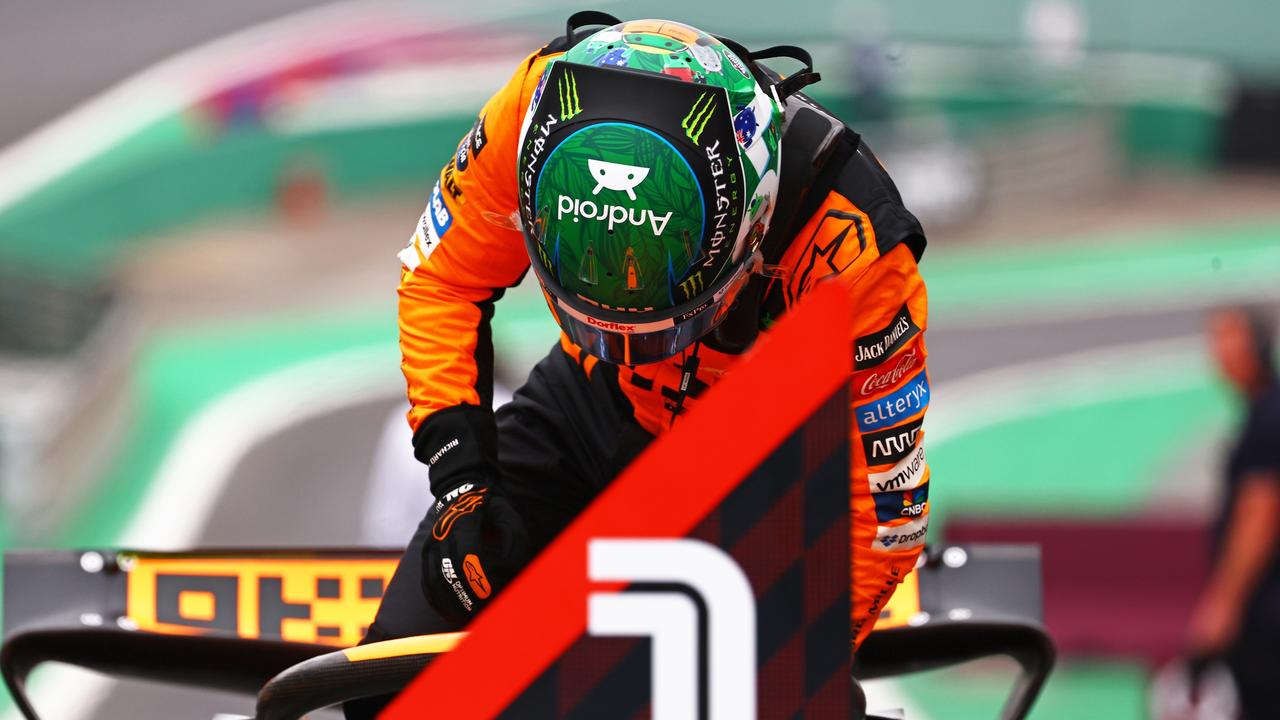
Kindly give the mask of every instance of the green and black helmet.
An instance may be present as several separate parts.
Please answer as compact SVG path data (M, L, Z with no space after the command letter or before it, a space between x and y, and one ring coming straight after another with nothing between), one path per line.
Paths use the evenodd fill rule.
M592 34L546 66L522 126L518 160L519 213L532 265L558 323L575 343L604 361L631 365L655 362L677 355L716 327L759 262L758 245L768 227L777 196L782 112L776 91L762 87L741 57L715 37L683 24L655 19L616 24Z

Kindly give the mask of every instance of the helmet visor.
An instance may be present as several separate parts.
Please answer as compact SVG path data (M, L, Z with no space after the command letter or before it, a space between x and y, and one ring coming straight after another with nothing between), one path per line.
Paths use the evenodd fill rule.
M751 273L745 266L732 276L720 289L703 302L668 319L646 322L595 309L590 311L561 300L544 286L544 294L559 325L572 341L592 355L606 362L623 365L639 365L659 362L677 355L711 332L726 316L736 297Z

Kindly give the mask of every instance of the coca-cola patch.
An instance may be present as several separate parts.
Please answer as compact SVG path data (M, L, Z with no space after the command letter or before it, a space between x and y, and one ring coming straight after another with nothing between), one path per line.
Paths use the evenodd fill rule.
M888 360L867 370L856 373L853 378L852 389L856 397L870 397L882 394L895 388L923 364L925 355L921 344L917 342L910 345Z

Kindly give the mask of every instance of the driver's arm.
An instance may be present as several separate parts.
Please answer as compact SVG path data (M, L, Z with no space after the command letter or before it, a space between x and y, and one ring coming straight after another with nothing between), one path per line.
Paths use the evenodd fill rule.
M850 389L852 533L852 630L855 648L866 636L902 580L912 569L926 541L930 473L925 457L923 424L931 393L926 366L927 296L916 262L926 247L923 230L914 216L906 210L890 177L864 144L841 172L833 191L801 231L800 255L791 259L791 267L811 273L825 267L833 269L850 290L856 315L852 334L854 373Z
M1191 619L1188 641L1193 652L1206 655L1223 652L1237 639L1257 587L1280 548L1280 443L1274 442L1256 444L1244 459L1243 476L1224 526L1224 536L1207 584ZM1269 417L1264 416L1260 438L1280 438L1280 413L1274 413Z
M853 630L855 647L864 640L901 581L912 570L926 540L929 517L930 472L925 456L923 422L932 392L926 368L927 350L924 337L927 324L926 290L910 247L901 243L873 262L853 287L855 308L854 374L851 386L851 470L852 494Z
M416 458L432 467L431 483L437 493L471 479L491 480L496 471L496 433L492 412L493 354L490 327L495 302L506 288L516 284L530 265L521 234L511 219L516 211L516 148L522 117L546 60L536 54L524 60L508 83L485 105L470 133L463 137L456 154L444 168L409 243L399 254L402 265L398 318L402 365L411 407L408 413Z
M1210 578L1207 595L1214 601L1223 603L1235 615L1244 613L1245 605L1280 544L1280 467L1255 472L1244 479L1230 513L1225 540L1219 558Z

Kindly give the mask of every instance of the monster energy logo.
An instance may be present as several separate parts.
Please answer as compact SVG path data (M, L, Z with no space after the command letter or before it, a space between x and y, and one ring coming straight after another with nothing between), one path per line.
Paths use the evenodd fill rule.
M684 294L686 300L690 300L703 291L702 272L698 271L685 280L681 282L678 286Z
M540 259L545 267L549 269L554 269L554 264L548 254L542 242L536 242L535 245Z
M699 142L700 138L715 110L714 99L710 92L704 92L697 99L689 112L681 122L681 126L685 131L688 137L695 143Z
M579 101L574 74L570 71L566 71L557 81L558 94L560 107L560 118L562 122L571 119L582 112Z

